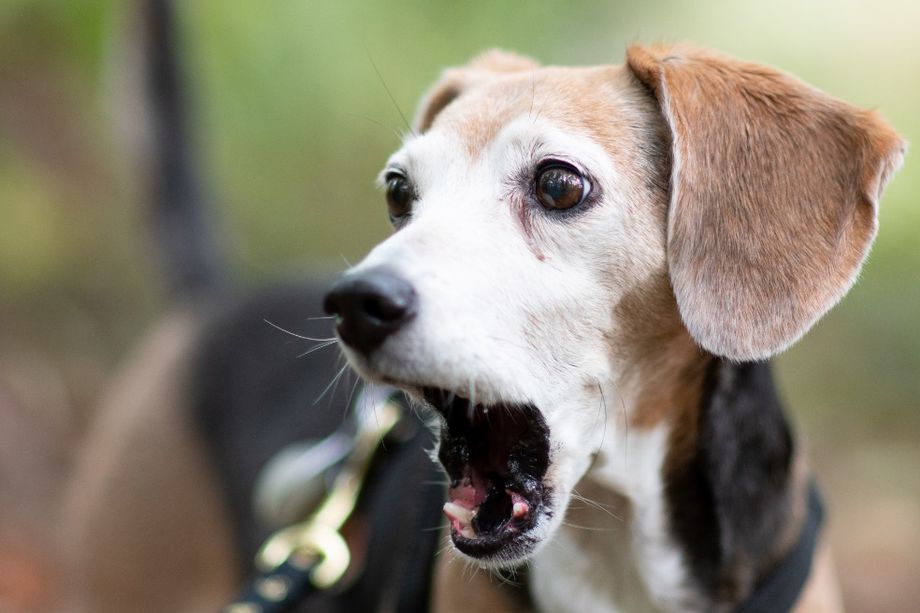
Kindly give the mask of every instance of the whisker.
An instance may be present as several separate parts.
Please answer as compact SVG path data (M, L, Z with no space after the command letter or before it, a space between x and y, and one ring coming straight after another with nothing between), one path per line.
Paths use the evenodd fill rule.
M348 112L344 114L345 116L362 119L369 122L374 124L380 127L387 127L381 122L361 114Z
M580 501L584 502L593 507L599 509L604 510L608 509L612 507L612 505L608 505L592 499L588 498L576 490L573 489L572 494L574 498Z
M472 421L475 413L475 407L476 403L475 394L475 380L471 379L468 384L469 386L469 402L467 410L468 414L467 417L469 421Z
M602 385L598 379L594 377L597 388L601 398L601 403L598 407L598 417L600 413L600 408L603 408L604 417L602 427L602 434L601 439L595 451L587 472L591 471L596 463L606 437L607 425L609 418L606 400Z
M313 403L313 407L322 399L329 390L339 379L344 373L348 367L347 362L335 375L326 387Z
M512 568L507 571L511 576L507 577L500 572L492 569L489 569L489 574L503 584L510 587L517 588L522 587L524 584L517 580L517 574Z
M438 531L442 530L445 526L441 525L438 526L430 527L420 529L421 532L429 532Z
M572 528L577 529L588 531L601 532L609 532L614 530L613 528L597 527L587 526L575 524L569 522L563 521L562 525Z
M331 410L333 401L335 397L337 388L340 381L346 377L338 377L338 381L336 381L329 396L327 406L327 410ZM346 376L353 373L353 371L348 371Z
M338 340L334 339L326 342L321 343L302 353L294 357L297 359L302 358L314 352L328 347L337 344Z
M348 399L345 405L346 411L351 405L358 385L360 381L360 377L356 377L351 389Z
M572 497L580 501L597 510L602 512L619 521L625 521L622 517L609 510L606 505L590 499L578 493L577 491L573 490L572 493Z
M302 335L295 333L276 324L272 322L267 319L263 319L264 322L276 329L293 337L305 340L314 341L324 342L333 341L337 341L337 337L324 338L320 338L310 337Z
M628 457L629 441L630 425L629 414L622 397L618 393L624 425L624 465L628 469Z
M383 87L406 127L409 133L416 137L417 135L409 123L405 115L402 111L391 91L387 85L377 65L374 61L367 46L365 48L366 55Z

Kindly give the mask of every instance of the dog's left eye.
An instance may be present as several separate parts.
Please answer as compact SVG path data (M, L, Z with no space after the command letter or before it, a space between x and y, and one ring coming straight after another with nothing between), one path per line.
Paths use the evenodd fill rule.
M415 193L413 188L407 177L399 173L389 173L386 177L386 197L388 206L388 210L391 222L395 223L403 218L411 211L412 205L415 199Z
M581 204L587 197L591 189L591 185L585 177L574 168L567 165L557 164L551 164L540 169L536 177L535 188L537 198L543 207L552 210L565 210Z

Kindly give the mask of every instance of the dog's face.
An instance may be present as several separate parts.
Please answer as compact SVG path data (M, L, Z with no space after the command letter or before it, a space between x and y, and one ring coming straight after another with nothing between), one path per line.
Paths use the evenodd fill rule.
M395 384L433 405L446 418L439 453L453 483L448 511L457 548L470 555L497 560L518 560L533 550L560 523L571 492L599 448L609 410L619 410L615 398L606 397L617 368L609 347L619 325L612 306L651 275L665 271L664 195L654 161L641 159L643 144L654 142L655 106L622 67L574 70L548 69L515 73L482 86L443 110L429 130L411 138L391 157L380 177L389 194L396 233L377 247L350 274L382 268L410 284L417 298L414 318L372 353L348 351L349 360L364 376Z
M586 474L623 405L623 372L662 337L646 323L673 319L705 349L734 358L761 358L791 343L846 290L874 234L874 193L867 205L868 217L843 220L841 245L813 249L840 277L816 290L811 279L802 279L808 292L734 290L739 274L737 261L726 263L724 250L743 246L758 262L768 256L759 240L738 235L730 209L725 218L700 221L699 213L675 211L678 187L684 197L728 190L750 177L715 177L705 151L679 149L692 139L680 124L687 116L675 85L667 92L664 63L643 50L633 50L628 66L589 68L541 68L525 58L498 53L484 55L465 68L449 72L422 103L414 133L387 163L380 177L396 232L343 277L327 299L350 363L366 378L399 386L441 418L438 456L451 479L446 511L454 544L463 553L493 566L520 562L537 550L560 524L576 483ZM781 309L781 321L765 334L762 310ZM886 157L873 176L876 194L891 162ZM798 229L784 237L790 244L813 230ZM728 236L711 238L713 223ZM728 304L733 310L729 321L719 320ZM795 206L786 219L795 225ZM835 211L825 217L841 222Z

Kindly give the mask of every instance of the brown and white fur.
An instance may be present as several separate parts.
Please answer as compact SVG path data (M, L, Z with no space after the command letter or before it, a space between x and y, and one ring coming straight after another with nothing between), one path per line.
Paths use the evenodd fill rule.
M726 610L749 593L762 573L795 542L802 521L807 473L803 458L795 457L784 480L775 533L755 559L740 551L710 584L701 583L693 553L674 532L680 497L668 496L669 483L701 446L698 413L710 364L762 361L790 346L851 287L876 233L876 211L881 190L901 160L904 144L878 115L840 102L777 70L692 48L633 46L624 65L581 68L542 67L527 58L501 52L486 53L465 67L448 70L421 103L413 133L390 159L382 177L394 171L412 183L413 203L394 233L345 276L384 268L414 287L419 307L411 320L370 353L345 349L350 362L364 377L400 386L416 397L431 386L469 396L482 405L525 403L538 408L549 430L550 464L543 481L550 499L523 546L512 545L493 556L473 556L474 562L499 569L529 561L531 594L539 611ZM591 198L571 211L544 210L533 198L534 177L545 160L560 161L579 170L590 186ZM470 604L469 586L449 554L442 557L436 602L440 611L458 610ZM833 587L819 584L829 572L825 556L817 560L806 602L830 611Z
M905 145L879 115L840 102L774 69L691 48L633 46L624 65L583 68L542 67L518 55L492 51L446 73L422 101L412 133L386 166L409 177L415 194L412 210L395 231L345 277L383 266L411 285L419 301L415 316L371 353L345 349L351 363L365 377L401 386L418 399L427 385L458 392L483 405L525 403L536 408L548 431L550 454L544 481L546 504L523 543L475 563L497 568L528 562L531 603L540 611L730 610L798 538L804 515L808 467L796 446L762 508L729 510L768 518L773 529L757 550L724 543L716 533L693 542L694 512L719 521L718 513L692 492L698 470L718 470L722 460L707 423L707 399L752 361L763 360L790 346L850 288L874 238L879 193L901 160ZM65 514L73 541L74 610L186 610L214 608L231 595L237 568L225 509L200 445L183 426L192 409L167 397L186 376L188 325L197 326L197 314L163 330L117 390L84 455ZM488 573L470 573L463 554L447 551L438 557L432 604L435 611L518 611L523 605ZM549 158L578 168L590 184L591 200L562 214L538 207L531 192L537 167ZM817 557L797 610L830 611L840 608L826 543ZM718 565L706 568L699 552L722 547ZM769 425L786 432L780 412ZM760 425L732 422L736 430Z

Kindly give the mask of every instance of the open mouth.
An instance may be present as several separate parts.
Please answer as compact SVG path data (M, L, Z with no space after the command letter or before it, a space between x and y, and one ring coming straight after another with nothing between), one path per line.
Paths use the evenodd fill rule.
M501 404L491 405L473 404L469 400L444 390L427 387L423 389L424 399L443 416L439 458L449 477L448 501L444 506L444 512L450 522L452 539L457 549L469 556L484 559L501 552L503 558L518 557L528 552L536 542L528 535L542 515L548 513L547 492L543 481L549 461L549 432L541 414L532 404Z

